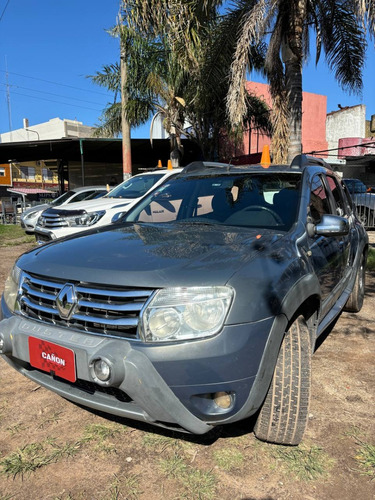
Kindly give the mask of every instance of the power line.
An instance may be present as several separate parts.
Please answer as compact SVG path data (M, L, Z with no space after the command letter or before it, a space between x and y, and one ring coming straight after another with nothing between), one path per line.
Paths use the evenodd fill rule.
M102 104L101 103L89 101L77 98L57 94L34 89L21 86L15 85L10 84L9 86L10 88L14 88L32 91L32 92L36 92L51 95L57 97L61 97L67 99L79 101L97 105L101 106ZM0 83L0 85L8 86L7 85L7 84Z
M102 109L88 108L90 107L81 106L77 104L72 104L66 103L59 101L54 100L25 94L17 92L12 92L12 95L19 95L27 97L41 100L45 101L52 102L68 106L90 110L95 111L102 112L103 110ZM0 92L6 92L1 90L0 90Z
M7 8L10 1L11 0L7 0L7 2L4 8L0 17L0 23L2 19Z
M31 79L55 85L59 85L65 87L85 92L89 92L101 95L108 95L104 93L88 89L85 89L57 82L42 79L35 77L30 76L12 72L9 72L9 74ZM0 72L5 73L7 73L3 70L0 70Z
M355 145L343 146L335 148L328 149L316 151L304 152L303 154L309 155L313 155L331 152L332 151L337 151L345 149L349 149L357 147L371 148L369 149L375 148L375 141L370 141L372 142L356 144ZM333 155L329 155L327 156L331 156Z

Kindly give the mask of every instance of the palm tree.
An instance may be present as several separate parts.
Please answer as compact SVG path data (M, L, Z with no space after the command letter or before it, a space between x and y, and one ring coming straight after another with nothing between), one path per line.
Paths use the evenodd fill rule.
M267 40L267 49L264 68L270 84L270 91L273 101L274 132L273 139L273 152L275 161L289 161L297 154L302 153L302 68L309 54L310 31L315 33L317 64L323 49L328 65L333 72L339 84L348 91L360 92L362 85L362 73L367 45L366 40L366 27L368 27L370 35L374 39L375 15L375 1L368 0L234 0L235 4L228 16L235 20L229 27L231 33L236 39L236 48L231 70L231 82L227 102L229 116L232 124L240 123L245 113L244 87L247 67L249 67L248 54L248 46Z
M228 134L229 124L225 101L228 90L228 76L235 46L232 37L228 37L225 31L221 29L221 19L217 9L221 2L213 0L203 3L199 0L176 2L172 0L156 0L152 2L141 0L124 0L124 6L129 24L134 31L141 33L147 39L160 42L164 50L160 66L150 71L148 81L158 98L154 105L163 116L166 130L176 142L176 147L181 151L181 136L184 135L196 141L201 147L205 158L218 159L220 136L224 133ZM234 127L234 137L241 138L244 129L251 122L266 132L270 130L267 106L255 97L245 93L246 111L239 124ZM249 58L259 70L263 61L263 46L259 44L248 49Z

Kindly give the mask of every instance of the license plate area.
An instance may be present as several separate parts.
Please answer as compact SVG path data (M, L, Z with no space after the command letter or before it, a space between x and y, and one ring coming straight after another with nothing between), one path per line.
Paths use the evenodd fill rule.
M29 351L30 363L33 367L52 374L72 382L76 381L75 355L73 350L44 340L32 337L29 337L28 341L29 347Z

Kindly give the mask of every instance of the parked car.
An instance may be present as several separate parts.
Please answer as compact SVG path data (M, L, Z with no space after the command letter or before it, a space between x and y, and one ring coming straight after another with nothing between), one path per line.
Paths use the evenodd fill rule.
M215 427L256 416L255 433L260 440L296 446L301 440L308 420L311 376L311 358L317 339L343 310L360 311L364 297L365 269L368 246L367 233L357 218L342 182L323 160L298 155L290 166L272 164L265 170L261 165L239 166L195 162L145 196L114 224L53 242L25 254L18 259L7 281L1 303L0 352L11 366L37 383L76 403L111 414L145 422L170 429L202 434Z
M96 198L102 196L107 193L106 186L86 186L84 187L79 187L71 189L52 201L51 203L45 203L31 207L24 211L21 216L21 226L27 234L33 234L34 232L36 223L42 212L48 208L53 207L65 206L68 204Z
M357 179L345 178L343 180L348 189L350 193L357 210L358 216L361 221L366 228L371 228L375 227L375 193L371 191L374 188L368 188L361 180Z
M123 214L135 203L151 189L162 183L171 176L177 175L182 169L167 170L169 169L158 169L153 171L143 173L134 176L120 184L100 199L90 200L86 200L72 204L67 207L58 208L52 207L42 213L37 222L35 230L35 234L38 244L43 244L49 241L56 239L95 227L96 228L111 223L113 219L118 217Z

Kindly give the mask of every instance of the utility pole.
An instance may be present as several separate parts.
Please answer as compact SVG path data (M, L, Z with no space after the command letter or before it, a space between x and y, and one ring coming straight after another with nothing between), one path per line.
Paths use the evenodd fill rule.
M12 131L12 126L11 111L10 96L10 92L9 79L7 63L7 59L5 56L6 74L6 90L7 102L8 112L9 128L10 134Z
M121 113L122 125L122 147L123 169L123 180L127 180L132 174L131 142L131 128L126 115L126 106L128 99L127 90L127 72L126 49L125 44L122 39L122 17L119 18L120 38L120 61L121 83L121 101L122 109Z

